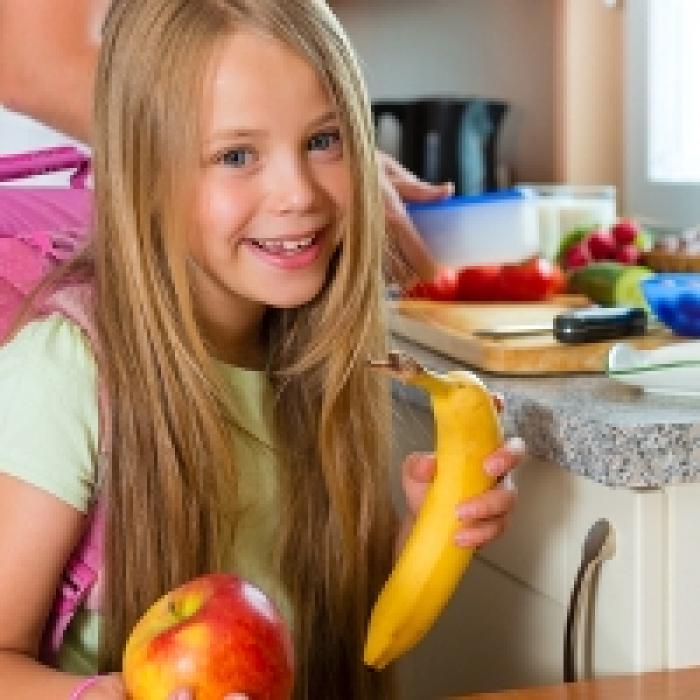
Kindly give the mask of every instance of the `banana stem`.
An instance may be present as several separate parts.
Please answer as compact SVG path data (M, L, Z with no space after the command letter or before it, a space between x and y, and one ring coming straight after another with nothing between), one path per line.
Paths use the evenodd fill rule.
M373 369L379 370L404 383L419 386L432 394L444 391L449 383L444 375L428 370L412 357L404 353L394 352L389 352L385 360L369 360L368 364Z

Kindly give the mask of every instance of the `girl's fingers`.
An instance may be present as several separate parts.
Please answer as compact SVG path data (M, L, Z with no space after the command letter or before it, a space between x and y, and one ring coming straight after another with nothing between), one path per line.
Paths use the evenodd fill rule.
M461 528L454 534L454 540L457 545L465 547L478 547L487 544L500 535L505 529L507 516L503 516L489 520L480 522L469 527Z
M425 497L426 492L435 475L436 463L434 453L411 453L405 459L402 466L402 484L409 511L415 515L418 511Z
M168 700L194 700L194 696L193 692L189 689L185 688L179 688L171 693L168 697Z
M194 700L195 697L193 691L186 688L180 688L169 695L168 700ZM235 692L224 696L223 700L249 700L249 696L244 693Z
M512 509L517 499L517 492L513 489L493 489L481 495L458 504L456 508L456 516L465 526L478 526L480 522L500 518L508 514Z
M403 465L403 474L404 480L408 480L420 482L431 482L435 475L436 461L434 453L413 452L409 454L405 459Z
M484 470L491 476L498 478L502 477L513 469L522 461L526 454L526 446L522 438L516 436L509 439L505 442L503 446L487 457L484 462Z

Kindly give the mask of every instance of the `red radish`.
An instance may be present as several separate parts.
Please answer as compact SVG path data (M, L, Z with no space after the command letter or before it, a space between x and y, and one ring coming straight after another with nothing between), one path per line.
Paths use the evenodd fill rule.
M609 230L599 228L590 233L586 239L587 244L593 260L609 260L613 258L617 246Z
M618 247L615 252L615 260L621 263L634 265L638 263L640 258L640 250L632 242Z
M581 267L583 267L592 261L591 255L585 240L577 243L568 248L565 253L563 262L566 269Z
M639 226L633 220L626 219L618 222L612 226L611 231L612 236L618 245L630 244L633 243L640 231Z

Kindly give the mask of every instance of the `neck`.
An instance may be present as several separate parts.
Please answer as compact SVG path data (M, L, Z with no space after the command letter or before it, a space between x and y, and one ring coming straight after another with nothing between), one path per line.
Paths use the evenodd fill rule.
M212 354L221 362L251 369L265 369L266 353L262 336L262 313L257 320L238 318L234 319L230 318L222 319L209 317L201 320L204 335L209 341Z

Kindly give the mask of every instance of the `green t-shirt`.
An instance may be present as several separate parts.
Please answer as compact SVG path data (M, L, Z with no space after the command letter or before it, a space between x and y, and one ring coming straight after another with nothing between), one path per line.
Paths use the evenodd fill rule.
M98 422L95 361L80 328L57 313L45 319L31 322L8 344L0 347L0 471L16 477L54 495L82 512L86 512L95 489ZM236 431L233 447L238 471L240 517L236 538L227 557L230 571L254 583L267 592L277 604L289 623L293 622L289 599L275 572L272 557L278 523L278 482L272 444L272 389L265 373L226 365L220 365L235 398L236 420L257 439ZM63 670L84 674L95 673L98 642L99 614L82 607L70 626L59 654L58 664Z

